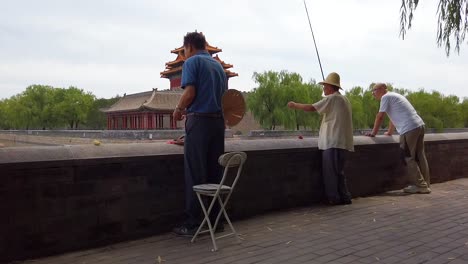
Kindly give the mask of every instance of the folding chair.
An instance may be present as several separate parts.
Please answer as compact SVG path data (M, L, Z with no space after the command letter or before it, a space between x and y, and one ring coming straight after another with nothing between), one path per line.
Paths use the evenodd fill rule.
M247 158L246 152L230 152L220 156L218 160L219 164L224 167L224 172L220 184L202 184L193 186L193 189L197 196L204 214L204 219L193 237L191 241L193 243L199 234L209 232L210 234L213 245L213 251L217 251L217 247L216 240L222 238L235 235L239 243L240 239L235 230L226 212L226 206L229 200L241 173L244 164ZM215 237L215 231L219 221L221 214L223 214L232 232L230 233ZM219 202L220 209L213 226L209 217L212 210L216 202ZM229 169L237 167L237 173L231 185L225 184ZM207 210L205 206L202 197L202 196L212 197ZM206 224L209 229L202 230Z

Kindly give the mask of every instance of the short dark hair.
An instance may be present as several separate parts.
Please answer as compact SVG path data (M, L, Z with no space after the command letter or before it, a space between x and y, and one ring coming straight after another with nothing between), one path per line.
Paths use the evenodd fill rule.
M193 45L194 48L198 50L205 49L206 45L206 40L204 35L200 32L188 32L184 37L184 44L183 44L186 48L186 46Z

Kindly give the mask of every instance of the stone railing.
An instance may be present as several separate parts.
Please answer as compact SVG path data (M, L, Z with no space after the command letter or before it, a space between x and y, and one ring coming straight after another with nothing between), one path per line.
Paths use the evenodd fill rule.
M0 262L43 256L74 250L94 247L169 231L173 225L182 219L184 204L183 147L157 142L145 144L105 144L99 145L42 146L22 148L0 148L0 238ZM229 212L233 219L246 218L269 211L314 204L320 201L323 196L320 173L320 155L315 138L297 139L226 140L226 151L245 151L249 157L230 204ZM401 188L408 182L407 169L400 160L398 137L381 136L373 138L357 136L355 140L355 152L350 154L345 168L350 190L355 198ZM468 176L468 133L426 134L426 152L430 166L433 183L445 181Z

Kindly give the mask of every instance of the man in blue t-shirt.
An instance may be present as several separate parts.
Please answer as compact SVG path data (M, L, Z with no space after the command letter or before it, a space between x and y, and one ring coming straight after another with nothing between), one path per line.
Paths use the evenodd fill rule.
M219 183L222 176L222 169L218 162L218 157L224 153L224 137L225 123L222 113L221 102L223 93L227 90L227 77L221 64L212 57L206 49L206 41L203 33L191 32L184 36L184 52L186 59L183 65L181 86L184 91L173 113L174 120L181 121L186 115L185 128L184 152L185 186L186 206L185 211L187 218L183 224L174 228L174 233L183 236L193 236L201 221L201 209L198 201L193 191L193 186L205 183ZM216 215L220 208L213 208L212 215ZM218 230L222 229L223 225L218 225Z

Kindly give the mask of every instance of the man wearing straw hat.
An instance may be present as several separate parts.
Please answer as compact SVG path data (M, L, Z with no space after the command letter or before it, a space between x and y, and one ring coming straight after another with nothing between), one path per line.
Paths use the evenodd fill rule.
M322 152L322 174L328 205L352 204L351 195L347 187L347 182L344 172L344 168L346 157L348 151L354 151L353 140L352 113L351 105L347 98L341 94L339 90L342 89L340 83L340 77L336 72L331 72L324 81L319 83L323 85L323 89L325 96L322 100L313 104L303 104L292 102L288 102L289 108L311 112L315 111L323 115L319 133L318 147Z
M172 232L182 236L193 236L200 223L201 209L193 189L194 185L206 183L219 183L222 176L222 169L218 162L218 157L224 153L224 144L225 122L223 117L221 105L223 93L227 90L227 77L221 64L214 59L206 49L206 43L205 36L198 32L186 33L184 40L184 53L187 60L183 63L181 86L184 91L173 113L174 119L180 121L186 115L185 130L184 155L185 193L185 211L187 218L183 224L174 228ZM217 215L219 208L213 208L213 215ZM218 225L218 229L222 229L223 225Z
M417 164L416 168L416 178L411 179L412 184L402 190L407 193L418 193L427 194L431 192L430 185L430 179L428 163L425 154L424 145L425 123L408 100L403 96L397 93L387 91L387 86L383 83L376 83L373 88L372 93L376 100L380 100L380 109L376 116L372 132L366 134L366 136L375 137L377 134L384 117L386 113L390 119L388 131L384 133L392 136L395 126L400 135L400 147L405 155L409 157L407 161Z

